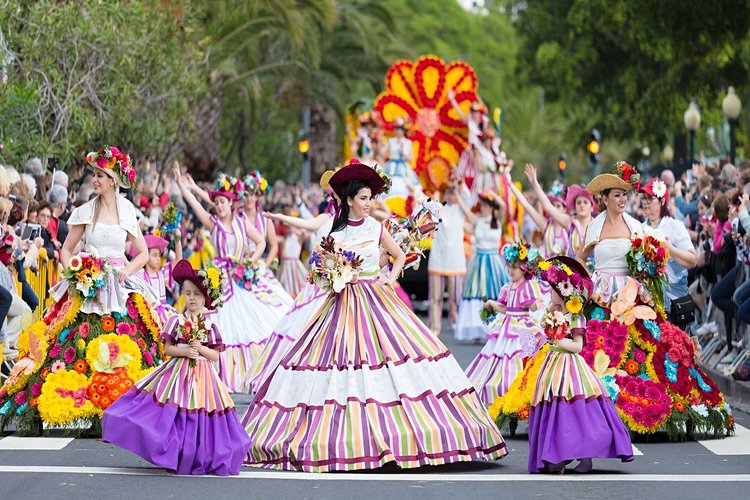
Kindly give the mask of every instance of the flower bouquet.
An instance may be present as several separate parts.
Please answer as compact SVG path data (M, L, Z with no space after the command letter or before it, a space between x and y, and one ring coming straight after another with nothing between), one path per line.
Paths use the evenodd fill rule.
M195 321L185 317L184 316L180 317L180 323L177 328L178 338L182 343L189 344L194 341L198 341L202 343L206 342L208 337L207 329L203 315L199 315ZM190 358L189 363L191 367L196 367L196 359Z
M497 317L496 311L492 308L482 307L480 314L480 319L485 325L489 325L493 323L493 322ZM488 300L486 296L482 296L482 301L483 303Z
M624 181L629 183L633 188L636 192L640 187L640 175L638 171L628 163L624 161L620 161L615 164L615 174L622 178Z
M69 280L71 286L68 290L74 290L81 295L82 298L96 298L98 290L107 286L109 276L113 274L114 270L109 262L94 255L89 253L80 253L69 260L68 266L62 276Z
M183 212L177 208L172 201L162 215L163 224L160 229L160 236L170 240L172 236L180 226L183 216Z
M359 273L362 261L355 253L337 248L335 240L331 236L327 236L313 252L309 262L311 266L311 270L308 281L329 292L340 293L347 284L355 280Z
M262 272L257 263L253 263L250 259L244 259L234 263L231 272L231 277L238 286L246 290L251 290L258 281L262 274Z
M664 236L658 230L653 230L642 237L636 237L632 240L630 248L626 254L626 259L628 267L628 274L643 283L651 294L658 305L664 305L664 290L668 283L666 277L666 269L669 256L669 252L665 245Z
M547 338L553 343L564 338L567 332L567 321L564 314L559 311L549 311L542 317L542 324L543 330Z

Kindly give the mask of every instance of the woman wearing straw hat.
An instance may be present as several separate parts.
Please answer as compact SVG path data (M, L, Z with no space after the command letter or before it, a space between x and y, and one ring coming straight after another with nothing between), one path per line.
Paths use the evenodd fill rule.
M405 255L384 227L369 215L373 200L383 189L385 181L373 168L357 163L342 168L331 177L330 184L341 200L341 210L334 221L331 236L342 249L354 252L362 261L357 280L345 285L340 293L330 292L323 304L299 334L297 340L260 388L242 420L253 443L246 463L267 468L320 472L379 468L390 461L403 468L472 460L493 460L506 455L506 445L470 383L449 351L397 297L392 286L404 265ZM396 259L389 275L379 275L380 246Z

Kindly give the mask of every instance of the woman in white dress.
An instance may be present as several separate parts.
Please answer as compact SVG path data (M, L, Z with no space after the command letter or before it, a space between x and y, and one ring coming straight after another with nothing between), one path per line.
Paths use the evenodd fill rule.
M389 138L387 142L388 160L385 164L383 169L385 174L391 178L392 184L388 196L399 196L406 197L410 195L412 188L416 188L421 190L421 184L416 174L410 165L413 160L413 150L412 141L406 137L406 125L403 118L397 118L394 122L394 136Z

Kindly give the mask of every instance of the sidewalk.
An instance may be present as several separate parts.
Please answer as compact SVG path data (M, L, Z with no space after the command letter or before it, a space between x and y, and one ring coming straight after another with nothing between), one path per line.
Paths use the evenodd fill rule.
M703 368L724 394L727 398L731 407L741 410L745 412L750 412L750 381L740 381L734 380L731 376L727 376L718 370L713 369L703 366Z

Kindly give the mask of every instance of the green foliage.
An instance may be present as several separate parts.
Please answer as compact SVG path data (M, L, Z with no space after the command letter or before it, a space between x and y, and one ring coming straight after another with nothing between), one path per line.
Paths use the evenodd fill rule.
M191 100L202 88L200 47L194 36L195 22L180 8L171 8L169 2L102 2L93 0L63 2L49 1L4 1L0 9L0 22L7 45L15 57L7 85L0 88L0 133L5 143L2 160L20 164L30 155L54 154L60 157L64 166L79 162L86 151L106 143L119 145L136 156L157 153L165 149L186 125Z

